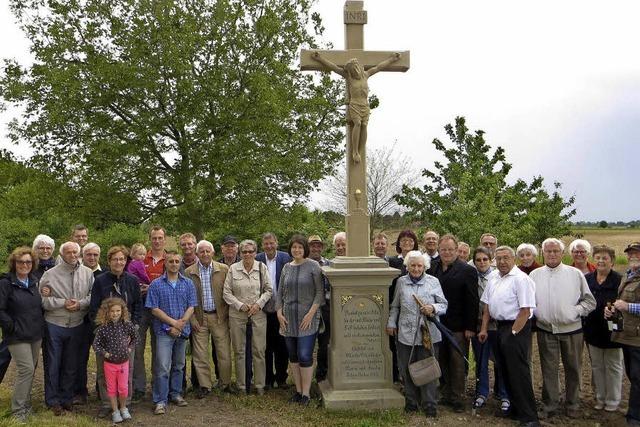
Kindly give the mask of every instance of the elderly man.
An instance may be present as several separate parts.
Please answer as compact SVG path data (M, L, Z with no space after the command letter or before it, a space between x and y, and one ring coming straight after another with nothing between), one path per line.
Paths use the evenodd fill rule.
M119 298L125 301L130 315L130 319L135 325L139 325L142 313L142 299L140 295L140 288L137 277L124 271L129 251L123 246L112 246L107 253L108 271L96 277L92 290L90 304L89 316L92 325L95 325L96 316L103 301L109 298ZM102 406L98 414L98 418L103 418L111 414L110 401L108 397L103 366L104 357L96 352L96 379ZM129 369L129 392L128 401L133 393L133 370ZM129 362L131 367L135 359L135 349L129 353Z
M488 327L490 318L497 321L497 346L496 356L505 376L507 389L511 400L510 412L513 417L519 420L521 426L539 426L538 422L529 361L529 355L531 344L531 319L535 305L535 284L527 275L515 266L515 251L507 246L500 246L495 251L498 274L494 273L489 276L489 282L480 300L485 304L483 313L481 330L478 337L481 342L485 342L488 336Z
M537 321L537 338L543 378L543 388L542 392L543 408L539 415L543 420L556 414L559 408L559 397L560 389L558 373L560 356L562 360L565 374L566 408L567 415L572 418L580 417L579 404L580 381L583 344L582 317L586 316L596 308L596 301L590 291L583 273L573 267L561 263L565 245L559 240L554 238L548 238L542 244L545 265L531 272L530 276L536 286L536 305L535 314Z
M622 329L612 333L612 341L622 344L625 364L625 370L631 384L629 396L628 410L626 416L627 424L631 426L640 426L640 302L640 242L633 242L625 250L628 260L628 269L618 289L618 299L614 302L612 310L605 308L605 318L616 320L618 325L622 324Z
M335 252L335 256L346 256L347 252L347 241L346 232L342 231L335 234L333 238L333 244Z
M328 347L330 336L330 285L328 280L324 274L322 276L325 295L325 304L320 307L322 319L325 325L325 331L317 335L318 346L317 355L317 361L315 377L318 383L326 379L328 372ZM308 237L309 251L309 257L317 262L322 266L326 266L330 265L330 261L323 257L322 253L324 249L324 243L319 235L312 235Z
M490 233L485 233L481 235L480 240L480 245L485 247L489 249L492 255L492 260L495 256L495 251L498 244L497 238L494 234ZM495 266L495 259L492 263L493 266Z
M185 270L185 275L194 283L198 302L191 320L192 334L192 359L196 374L199 388L196 392L196 397L202 398L209 394L212 388L211 373L211 366L209 356L209 336L215 349L218 379L222 390L228 391L231 383L231 354L228 315L229 308L222 296L225 277L228 271L228 266L212 260L216 252L211 242L202 239L196 246L197 262Z
M241 259L238 252L238 241L233 235L227 235L223 237L221 245L222 257L218 261L228 266L240 261Z
M75 382L82 363L78 358L82 354L78 351L86 337L86 328L84 320L89 308L90 298L94 277L90 269L80 264L78 259L80 252L80 245L75 242L66 242L60 248L60 254L63 262L45 272L39 284L43 294L43 307L45 312L47 365L45 375L45 401L57 417L66 411L71 411Z
M454 235L446 234L439 239L438 248L440 259L431 266L428 273L439 279L446 299L448 303L447 313L441 318L443 324L451 330L455 339L465 355L468 353L469 341L475 334L477 326L479 303L477 272L475 268L458 259L457 252L458 241ZM442 345L438 358L442 372L443 385L441 389L442 402L453 407L454 411L460 413L464 411L464 402L466 371L465 360L454 348L449 341Z
M425 249L424 254L429 256L432 263L439 260L440 257L438 251L438 243L440 238L439 234L434 231L430 230L424 233L423 240L423 245Z
M166 406L169 400L177 406L188 406L182 395L183 372L185 365L185 354L187 338L191 332L190 320L195 308L198 304L194 285L192 281L179 273L181 258L176 251L167 251L165 257L166 273L153 281L149 287L145 307L151 310L153 315L153 327L156 338L156 351L154 356L156 360L156 368L154 372L153 390L154 414L161 415L166 412Z
M96 243L90 242L85 245L82 249L82 264L87 267L90 268L95 278L104 272L100 264L101 248Z
M386 234L381 232L375 235L373 239L372 245L374 250L374 255L378 257L383 259L388 262L389 258L387 255L388 243L388 238Z
M256 260L264 263L267 268L273 288L272 296L263 309L267 317L267 330L265 358L266 370L266 376L265 389L267 390L276 386L280 388L287 388L288 353L284 337L279 333L280 327L275 308L275 302L277 297L278 287L282 270L285 264L292 260L291 256L285 252L277 250L278 246L278 240L274 233L268 232L262 235L262 246L263 252L256 254Z

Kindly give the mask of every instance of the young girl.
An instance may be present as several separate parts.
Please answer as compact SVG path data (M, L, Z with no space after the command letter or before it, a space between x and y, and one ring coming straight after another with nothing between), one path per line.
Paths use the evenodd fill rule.
M100 325L96 332L95 340L93 345L96 353L104 358L104 372L107 391L113 412L112 420L115 424L132 418L125 403L128 395L129 359L130 350L135 347L137 336L134 324L129 321L129 315L125 301L117 297L104 300L97 314L96 323Z
M130 255L131 259L126 268L127 272L131 273L137 277L140 285L147 285L151 282L146 272L144 264L144 259L146 255L147 251L144 245L140 243L134 243L131 248Z

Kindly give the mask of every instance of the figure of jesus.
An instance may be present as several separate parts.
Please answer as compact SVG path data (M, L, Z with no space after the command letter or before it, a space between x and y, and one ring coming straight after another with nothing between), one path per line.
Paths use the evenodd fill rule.
M315 51L312 55L313 59L319 62L334 72L345 78L347 91L347 112L346 117L349 130L349 135L351 147L351 156L354 163L359 163L361 159L360 151L364 149L367 137L367 128L370 112L368 97L369 92L368 85L368 78L400 59L400 53L395 53L385 60L370 69L365 71L356 58L351 59L342 67L321 56L319 52Z

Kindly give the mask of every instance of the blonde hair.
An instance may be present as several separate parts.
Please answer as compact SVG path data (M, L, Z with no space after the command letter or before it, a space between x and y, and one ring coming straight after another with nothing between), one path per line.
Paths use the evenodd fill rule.
M130 255L132 259L139 251L143 252L146 256L147 250L143 243L136 243L131 246L131 249L129 255Z
M112 307L118 305L121 307L122 312L121 316L121 320L125 321L129 321L129 314L126 303L123 299L116 297L106 298L102 303L96 317L96 325L105 325L109 320L109 313Z

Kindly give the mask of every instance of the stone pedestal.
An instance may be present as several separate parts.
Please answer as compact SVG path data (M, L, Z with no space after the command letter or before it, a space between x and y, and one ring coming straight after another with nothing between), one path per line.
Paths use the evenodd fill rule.
M390 268L384 260L376 257L337 257L331 267L322 267L331 284L331 335L329 351L329 368L328 379L320 384L324 406L331 409L378 409L399 408L404 406L404 396L393 388L392 377L392 358L385 329L389 313L389 286L392 280L398 273L398 269Z

